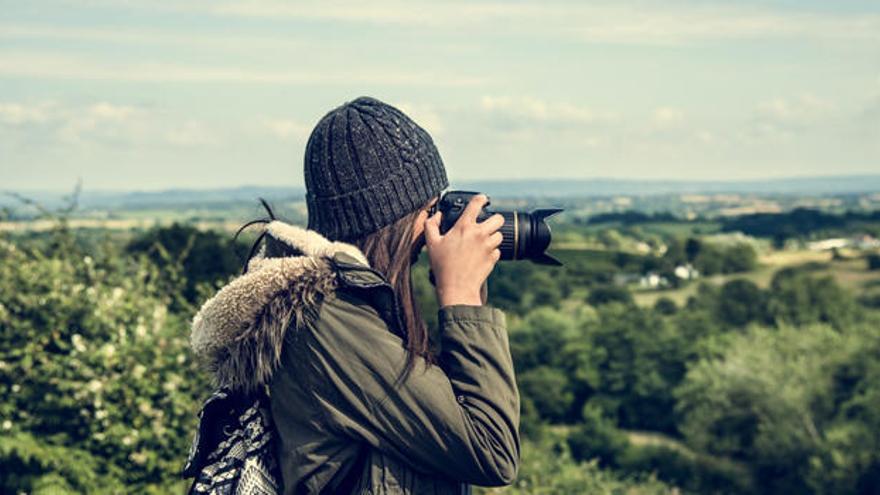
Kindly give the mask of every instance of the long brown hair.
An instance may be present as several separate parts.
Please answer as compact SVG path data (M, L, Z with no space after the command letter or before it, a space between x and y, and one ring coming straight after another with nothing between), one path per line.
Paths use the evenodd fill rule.
M372 268L384 274L386 278L393 288L404 321L406 337L404 342L407 353L404 376L413 370L417 356L424 358L428 367L436 363L436 358L431 351L427 326L421 314L415 295L412 282L412 237L415 220L421 211L429 206L430 201L420 208L393 223L353 241L365 255Z
M354 244L364 253L372 268L382 273L392 286L405 327L405 347L407 351L407 359L400 380L404 379L414 368L416 357L423 357L427 367L438 363L431 349L428 330L419 308L413 288L411 274L413 241L412 237L415 220L421 211L427 208L432 200L428 200L423 206L391 224L350 242ZM266 239L267 257L284 256L293 255L293 250L282 243L272 242L272 238L263 232L256 240L243 264L242 274L247 272L248 263L256 252L261 240ZM269 218L259 219L248 222L238 229L233 239L234 242L244 229L256 223L267 223L277 218L266 200L258 198L269 214Z

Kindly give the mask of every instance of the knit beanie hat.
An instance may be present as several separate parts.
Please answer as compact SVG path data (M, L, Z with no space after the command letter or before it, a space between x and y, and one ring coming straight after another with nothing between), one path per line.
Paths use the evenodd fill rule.
M331 240L351 240L379 229L418 209L448 186L448 181L443 163L430 135L400 110L374 98L360 97L331 111L320 120L310 135L306 148L304 173L308 214L308 228L317 231Z

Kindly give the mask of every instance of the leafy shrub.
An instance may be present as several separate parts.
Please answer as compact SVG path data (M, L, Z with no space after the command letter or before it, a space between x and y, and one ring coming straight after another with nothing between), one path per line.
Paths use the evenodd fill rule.
M576 460L583 461L597 459L600 466L608 466L615 467L619 465L619 459L630 445L625 433L617 428L614 421L605 415L601 408L591 404L587 404L584 409L582 422L574 427L573 431L569 435L567 441L573 456Z
M799 328L785 326L780 329L753 327L746 334L733 336L726 351L720 357L704 359L689 370L686 380L677 391L680 426L690 446L700 452L731 457L751 464L760 493L869 493L860 490L880 473L880 382L880 366L875 358L880 352L880 338L875 325L865 324L838 331L826 325L812 325Z
M198 404L195 399L208 389L188 352L188 316L167 312L168 300L154 281L162 279L155 266L143 259L134 260L103 252L85 254L67 239L54 239L49 245L66 245L65 250L42 251L35 242L24 249L0 239L0 398L0 418L4 432L0 440L0 472L16 474L0 478L0 492L55 490L94 493L118 493L173 486L189 444Z
M676 489L646 475L631 475L619 474L612 471L600 469L597 461L578 462L573 458L565 440L565 433L549 432L536 441L527 441L523 443L521 465L518 478L514 484L508 487L494 488L474 487L474 494L479 495L584 495L672 495L680 492Z
M624 287L612 286L600 286L591 290L587 302L594 306L612 303L619 303L629 305L634 304L634 300L630 291Z
M871 253L866 256L866 259L868 270L880 270L880 254L876 253Z
M663 445L648 445L640 446L632 445L619 456L620 471L631 473L654 473L661 480L680 487L690 492L699 493L748 494L755 493L750 473L744 465L721 459L704 456L699 456L681 449Z
M722 322L735 326L744 326L750 322L763 320L765 316L766 297L763 291L754 283L745 279L733 279L722 285L717 307L718 317Z
M195 303L199 297L197 286L204 283L217 283L226 280L230 275L241 270L242 262L236 254L236 244L213 231L201 231L190 225L176 223L166 227L156 227L132 239L125 248L128 254L144 254L157 266L162 269L180 269L181 294L189 304ZM242 251L247 249L243 244L238 246Z
M803 325L813 323L827 323L839 329L854 323L861 316L854 297L841 287L829 276L815 276L804 270L795 268L787 268L781 270L774 275L768 291L767 312L771 321L795 325Z

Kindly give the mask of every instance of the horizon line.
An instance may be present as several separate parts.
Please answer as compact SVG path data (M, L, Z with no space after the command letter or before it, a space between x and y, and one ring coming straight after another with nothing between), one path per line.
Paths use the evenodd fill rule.
M672 182L697 184L704 183L740 184L758 181L764 182L771 181L812 180L876 178L880 179L880 173L869 173L809 175L767 176L748 178L722 179L657 178L640 178L605 176L581 177L537 177L487 178L469 179L449 182L462 184L496 182L505 183L573 181L579 182L602 181L656 183L668 183ZM271 189L305 189L305 184L283 184L279 185L259 184L243 184L237 185L202 187L193 186L154 188L156 189L112 188L92 188L82 187L82 192L97 193L163 193L178 191L207 191L254 188ZM65 189L9 188L2 188L0 192L5 193L59 193L68 194L72 192L74 188Z

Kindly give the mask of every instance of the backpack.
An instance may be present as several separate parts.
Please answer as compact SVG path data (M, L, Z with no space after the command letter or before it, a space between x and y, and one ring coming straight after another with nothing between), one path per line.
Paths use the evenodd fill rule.
M218 388L204 403L198 415L199 421L185 466L181 474L185 478L195 478L187 494L192 495L208 494L213 495L275 495L281 493L282 483L276 455L277 434L273 427L268 397L263 389L249 394L233 391L227 388Z

